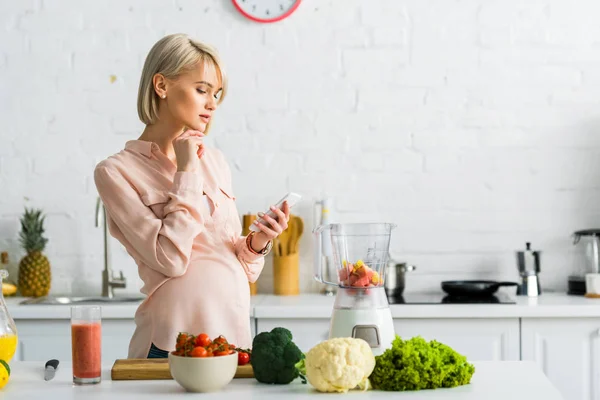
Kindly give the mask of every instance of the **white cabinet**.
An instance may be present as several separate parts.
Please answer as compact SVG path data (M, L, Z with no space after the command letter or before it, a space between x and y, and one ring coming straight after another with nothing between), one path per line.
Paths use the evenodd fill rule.
M562 394L565 399L574 400L600 400L600 318L544 318L540 319L524 318L522 321L521 340L523 360L532 360L538 363L546 375Z
M465 355L469 361L519 361L519 318L505 318L459 319L451 319L394 319L394 327L396 334L404 339L408 339L414 336L421 336L427 340L436 340L449 346L461 354Z
M71 335L70 320L62 319L58 320L17 320L18 338L18 346L14 360L27 361L37 361L44 362L50 359L71 360ZM102 361L108 363L113 363L116 358L127 358L129 342L135 328L134 320L102 320Z
M276 327L284 327L292 332L294 343L299 347L301 351L306 352L320 342L327 339L329 334L329 319L272 319L258 318L256 326L258 333L269 331Z
M71 334L70 319L42 320L32 320L15 320L18 331L18 345L14 359L21 361L46 361L50 359L71 360ZM102 319L102 357L103 363L112 363L117 359L127 358L129 343L135 329L135 323L133 319ZM251 335L255 334L255 320L250 318Z
M414 336L421 336L427 340L436 340L449 346L461 354L465 355L469 361L517 361L520 357L520 347L519 318L498 319L494 318L474 319L453 319L394 319L395 333L404 339L408 339Z
M510 319L394 319L395 332L405 339L419 335L428 340L435 339L450 346L465 356L471 361L504 360L519 360L520 355L519 342L519 319L514 318ZM257 318L257 332L269 331L276 327L285 327L291 331L295 342L301 350L305 352L318 343L328 338L329 330L329 319L269 319Z

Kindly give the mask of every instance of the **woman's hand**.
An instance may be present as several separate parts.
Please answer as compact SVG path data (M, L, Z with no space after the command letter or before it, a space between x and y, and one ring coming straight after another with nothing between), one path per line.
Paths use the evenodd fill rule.
M177 171L184 171L195 172L199 170L199 160L204 153L203 139L204 135L202 132L193 130L187 130L175 139L173 141L173 145L177 162Z
M280 235L288 226L290 211L287 201L285 201L283 205L282 209L278 209L273 206L270 207L271 211L275 213L277 217L277 220L263 213L259 213L258 216L265 220L269 225L269 227L257 221L255 223L260 230L252 237L251 246L255 252L259 252L266 247L267 243Z

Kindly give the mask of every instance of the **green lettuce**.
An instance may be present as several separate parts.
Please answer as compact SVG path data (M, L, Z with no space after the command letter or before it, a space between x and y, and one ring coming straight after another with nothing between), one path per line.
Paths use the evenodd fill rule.
M375 369L369 378L372 385L375 389L387 391L400 391L445 388L454 387L469 384L476 367L468 363L466 357L458 353L448 346L434 340L428 342L420 336L414 337L408 340L403 340L397 335L392 344L392 348L387 350L382 354L376 357Z

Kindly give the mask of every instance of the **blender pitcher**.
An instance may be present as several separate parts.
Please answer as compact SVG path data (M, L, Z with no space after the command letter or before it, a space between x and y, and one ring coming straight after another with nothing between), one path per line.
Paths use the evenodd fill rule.
M391 232L397 225L386 223L359 223L357 224L337 224L321 225L314 229L316 237L315 265L314 278L321 283L347 288L360 288L383 287L386 266L388 262ZM325 231L330 231L331 244L334 264L337 272L337 280L329 281L324 273L324 266L322 262L322 242L321 237Z
M600 273L600 229L588 229L573 232L573 243L574 245L572 257L572 272L568 278L568 294L577 295L585 295L586 291L585 276L589 273Z
M342 337L361 338L367 342L375 355L380 355L390 347L395 336L393 321L384 285L385 269L388 262L391 231L397 225L388 223L359 223L355 224L339 224L319 225L314 231L316 241L314 278L322 283L338 287L330 323L329 338ZM329 243L330 239L332 254L336 272L335 277L328 280L325 275L322 261L322 242Z

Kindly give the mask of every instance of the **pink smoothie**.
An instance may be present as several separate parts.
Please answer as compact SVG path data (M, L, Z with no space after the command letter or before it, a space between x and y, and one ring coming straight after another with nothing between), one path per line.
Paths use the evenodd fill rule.
M101 323L90 323L88 324L72 324L72 351L73 375L78 378L93 378L100 377L101 373Z

